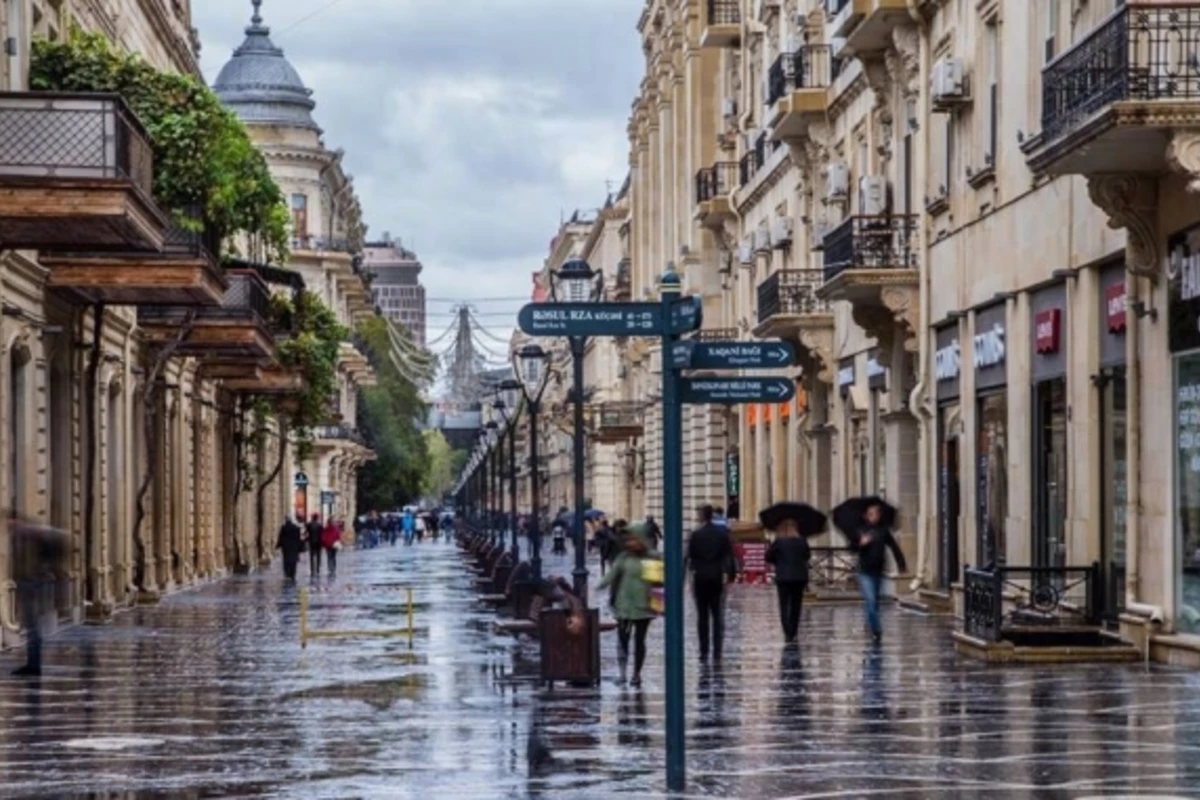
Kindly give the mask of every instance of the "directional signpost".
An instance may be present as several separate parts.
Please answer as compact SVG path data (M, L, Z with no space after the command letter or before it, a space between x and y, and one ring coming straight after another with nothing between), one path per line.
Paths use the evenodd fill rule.
M685 369L726 370L788 367L797 357L792 345L784 341L730 342L707 342L679 341L678 336L701 328L704 307L699 297L680 297L680 279L670 268L662 280L660 303L536 303L523 307L517 321L524 334L541 337L628 336L660 336L664 367L662 371L663 517L665 559L665 641L667 786L672 792L685 790L684 654L684 577L682 507L682 404L784 403L795 396L795 382L789 378L755 376L733 377L681 378L678 373Z

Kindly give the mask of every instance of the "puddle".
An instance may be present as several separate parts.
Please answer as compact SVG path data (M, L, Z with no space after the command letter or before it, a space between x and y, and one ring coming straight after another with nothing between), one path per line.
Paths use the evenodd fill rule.
M353 701L365 703L380 711L387 710L400 701L418 702L432 684L432 678L427 674L420 673L391 679L345 684L338 684L289 693L283 697L287 700L330 700Z
M69 749L103 752L115 752L135 749L159 747L166 744L168 740L142 737L92 737L94 738L74 739L63 742L62 746Z

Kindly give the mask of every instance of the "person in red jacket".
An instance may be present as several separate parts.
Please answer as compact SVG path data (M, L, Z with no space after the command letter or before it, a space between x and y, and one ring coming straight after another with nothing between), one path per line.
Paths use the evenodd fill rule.
M330 518L322 532L321 543L322 547L325 551L331 578L336 574L336 561L337 553L341 546L343 530L339 521Z

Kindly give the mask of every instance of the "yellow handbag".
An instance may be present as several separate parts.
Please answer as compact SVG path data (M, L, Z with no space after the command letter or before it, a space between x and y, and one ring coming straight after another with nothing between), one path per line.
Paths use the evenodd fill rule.
M661 585L665 582L663 561L656 559L642 559L642 579L647 583L653 585Z

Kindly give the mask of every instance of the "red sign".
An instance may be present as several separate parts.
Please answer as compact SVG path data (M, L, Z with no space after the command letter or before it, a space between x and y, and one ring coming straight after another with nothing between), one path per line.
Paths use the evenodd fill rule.
M752 542L735 545L735 555L741 567L739 579L747 583L761 583L766 581L768 570L768 566L765 560L767 545L762 542Z
M1040 354L1052 354L1058 352L1060 344L1061 309L1048 309L1035 314L1035 344L1036 352Z
M1105 293L1107 324L1110 333L1120 333L1126 331L1127 317L1127 297L1125 281L1121 281L1108 287Z

